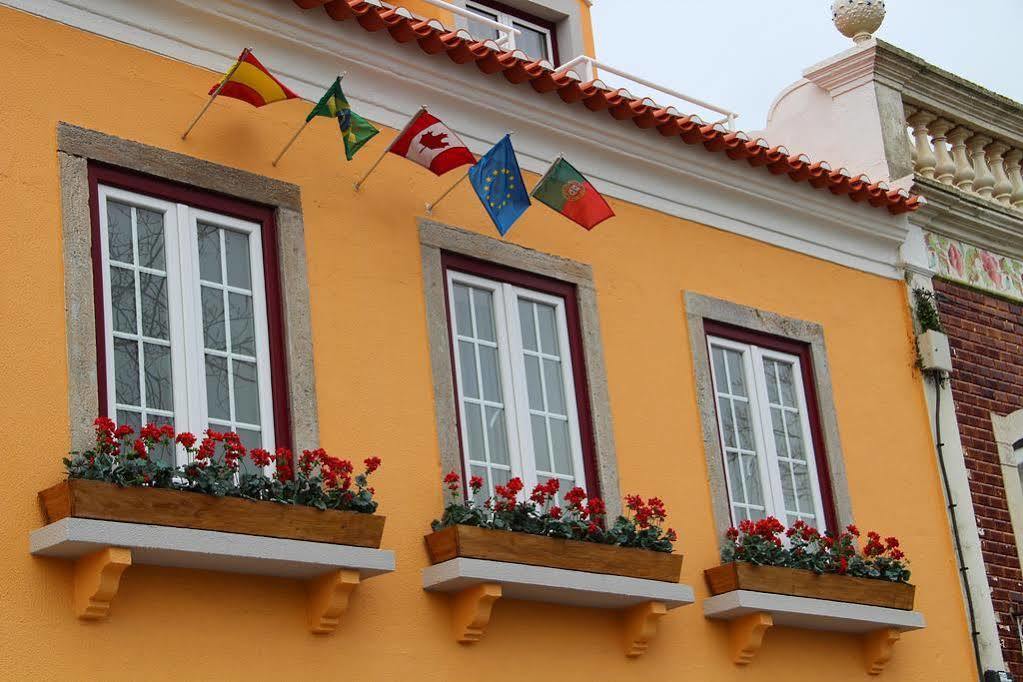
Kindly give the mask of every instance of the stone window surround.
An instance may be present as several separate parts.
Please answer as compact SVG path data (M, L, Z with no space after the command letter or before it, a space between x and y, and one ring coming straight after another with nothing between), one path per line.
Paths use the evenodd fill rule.
M718 427L704 320L712 320L758 332L800 341L810 346L813 363L813 372L822 432L830 476L835 512L840 528L854 522L842 452L823 330L821 325L703 295L690 291L684 291L684 301L696 382L698 406L702 430L715 527L720 538L732 524Z
M438 438L442 471L461 471L463 466L456 419L455 395L443 270L441 260L441 251L459 254L574 284L577 292L585 369L592 417L592 430L596 453L597 475L602 496L606 502L609 519L617 516L621 510L617 462L594 279L589 265L530 249L494 238L420 218L419 231Z
M1014 445L1023 438L1023 408L1004 416L991 412L993 433L997 446L1001 466L1006 499L1010 514L1011 523L1016 540L1017 551L1021 565L1023 565L1023 482L1019 473L1023 463L1023 452L1014 450Z
M99 162L203 190L275 208L283 322L292 449L298 451L319 447L318 413L312 351L312 339L303 218L298 186L62 122L56 130L60 180L68 365L68 404L72 449L82 450L93 443L92 421L96 417L98 392L96 330L88 169L89 161Z

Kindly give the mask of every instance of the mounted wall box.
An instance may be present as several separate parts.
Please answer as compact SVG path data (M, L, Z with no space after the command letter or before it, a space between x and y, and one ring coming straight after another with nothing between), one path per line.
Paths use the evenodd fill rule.
M916 337L923 371L940 371L948 373L952 371L951 352L947 335L935 330L929 330Z

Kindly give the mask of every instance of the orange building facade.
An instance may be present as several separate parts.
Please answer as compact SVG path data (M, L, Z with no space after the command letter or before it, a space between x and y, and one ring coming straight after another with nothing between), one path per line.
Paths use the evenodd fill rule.
M6 617L0 624L0 675L6 679L333 679L513 679L533 673L560 679L768 680L791 676L862 681L873 671L896 680L967 680L974 675L973 657L914 347L904 270L912 197L825 170L811 160L556 74L540 60L594 53L588 1L495 5L497 19L546 30L550 42L536 49L527 30L515 35L523 53L507 53L420 19L465 28L465 18L424 2L400 14L357 0L164 3L54 2L0 2L0 63L6 64L0 194L10 211L0 233L7 262L0 272L3 446L8 458L0 504L7 525L0 560ZM145 418L164 415L198 431L208 423L243 429L299 450L321 446L342 457L384 459L373 483L386 522L382 548L393 552L394 570L359 583L332 633L310 634L308 582L272 568L232 573L223 548L211 548L205 570L134 560L113 590L106 617L93 622L76 618L74 561L33 553L31 533L44 525L35 493L63 479L63 453L88 445L94 416L118 410ZM457 643L452 633L453 597L424 589L424 535L443 509L441 478L448 469L475 467L465 360L450 334L485 348L478 315L474 335L461 332L460 291L474 304L486 294L536 305L536 325L550 309L563 353L551 353L538 326L539 358L561 364L571 406L545 408L550 430L567 419L566 471L559 469L555 431L547 431L554 475L599 489L614 511L626 492L664 499L693 598L653 620L642 656L625 656L621 611L511 598L496 600L477 643ZM738 501L717 410L725 393L715 362L750 357L794 366L807 461L805 516L833 530L850 523L898 536L910 557L920 626L881 646L806 614L741 643L751 654L736 664L736 628L706 614L703 570L718 564L721 535L744 509L772 510L770 487ZM590 232L535 204L502 240L466 182L427 215L425 207L456 181L388 155L357 192L353 187L420 105L426 105L480 155L510 129L529 188L561 152L607 197L616 215ZM168 285L166 374L175 394L161 409L159 378L123 375L125 348L164 348L141 299L129 333L119 326L116 277L130 271L140 287L155 280ZM249 306L253 339L217 356L205 326L204 345L174 356L176 325L204 324L188 301L187 267L231 306ZM245 45L302 99L257 108L218 98L185 141L180 134L207 100L206 93ZM276 166L270 163L340 71L351 106L382 131L349 163L333 122L316 118ZM486 431L487 483L514 472L537 481L545 475L509 442L503 459ZM196 225L223 240L213 276L202 252L188 265L188 231ZM223 358L230 370L225 416L216 417L210 367L188 353ZM128 265L97 269L95 258L117 261L116 206L129 207ZM144 255L145 210L165 215L161 256ZM231 242L248 234L247 260L233 261Z

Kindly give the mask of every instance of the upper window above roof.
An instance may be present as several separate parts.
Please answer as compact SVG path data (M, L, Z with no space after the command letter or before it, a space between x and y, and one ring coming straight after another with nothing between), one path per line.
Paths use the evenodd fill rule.
M502 45L506 50L518 49L533 59L545 59L556 65L584 53L591 54L583 38L585 23L591 20L578 0L451 0L452 4L458 5L487 18L518 30L518 34ZM456 15L456 26L467 30L478 39L498 40L498 29Z

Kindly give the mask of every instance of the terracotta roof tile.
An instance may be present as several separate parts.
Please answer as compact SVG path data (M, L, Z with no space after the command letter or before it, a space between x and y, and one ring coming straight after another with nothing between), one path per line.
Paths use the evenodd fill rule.
M528 83L540 94L555 92L567 104L581 103L592 111L606 111L616 120L630 120L641 129L654 128L665 137L678 137L688 144L701 144L710 152L723 152L734 161L746 161L751 167L764 167L774 175L787 175L793 182L805 182L818 189L826 188L835 195L847 195L851 200L885 208L894 215L916 210L925 200L902 190L893 190L884 182L872 182L864 175L853 177L844 167L834 171L825 161L814 162L804 154L794 154L782 146L771 147L763 139L752 140L743 132L730 132L719 124L708 124L695 115L682 115L672 107L662 107L648 98L639 99L624 89L611 89L599 80L584 82L573 72L555 73L547 62L529 60L521 51L504 51L492 41L477 41L464 30L452 31L436 20L419 20L402 7L390 9L368 0L292 0L302 9L322 7L331 18L338 21L354 20L368 32L386 30L397 43L417 41L421 49L428 54L445 53L456 64L474 63L483 74L502 74L512 84Z

